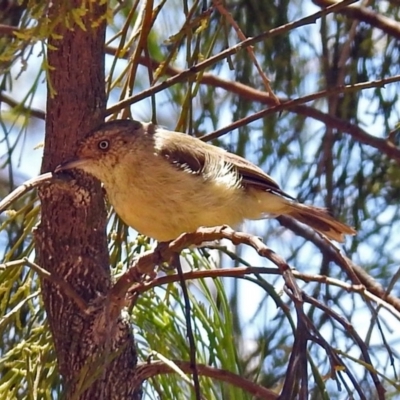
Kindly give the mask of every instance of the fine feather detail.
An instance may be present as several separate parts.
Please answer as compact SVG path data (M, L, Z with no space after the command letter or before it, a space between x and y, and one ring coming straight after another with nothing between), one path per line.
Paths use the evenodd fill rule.
M202 172L203 179L208 180L217 184L225 186L231 188L242 188L242 179L234 165L228 162L223 158L213 157L207 154L203 167Z
M296 200L294 198L283 191L275 181L260 168L243 158L235 154L229 153L222 149L203 142L198 139L179 132L170 132L160 128L155 129L155 143L160 155L164 157L171 163L187 172L199 175L208 172L210 177L210 171L214 171L212 175L217 176L222 180L225 172L226 176L224 180L231 185L240 186L244 188L255 188L265 190L292 200Z
M201 174L201 170L193 170L190 165L186 163L182 163L177 160L174 160L172 159L168 156L166 156L166 160L167 159L175 166L185 172L194 175L199 175Z
M204 158L197 158L196 154L192 156L185 153L163 149L161 153L170 163L185 172L194 175L201 176L206 181L211 181L217 184L227 185L227 187L238 188L242 187L241 182L241 178L239 175L237 170L234 165L228 162L221 157L212 157L207 154L204 155Z

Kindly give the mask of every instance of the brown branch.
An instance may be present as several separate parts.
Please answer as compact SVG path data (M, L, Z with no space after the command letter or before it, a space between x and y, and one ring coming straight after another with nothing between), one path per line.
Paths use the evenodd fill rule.
M158 15L153 13L153 0L149 0L143 3L143 7L137 15L141 18L140 22L136 21L137 26L140 26L140 29L138 29L137 34L140 36L135 44L135 48L133 52L129 58L129 70L127 74L127 80L126 85L123 90L122 93L123 96L128 91L128 95L132 95L134 84L136 79L136 75L139 64L138 60L142 52L147 46L148 37L156 19ZM126 118L130 116L130 110L125 109L122 115L123 118ZM134 14L132 12L132 17Z
M196 345L193 331L191 315L191 306L188 289L184 277L180 260L178 253L175 253L174 261L173 266L175 266L177 270L180 283L182 291L184 306L184 313L186 325L186 335L188 339L189 345L189 352L191 371L192 369L193 383L195 392L196 400L201 400L201 391L199 378L199 374L197 366L196 353Z
M237 267L235 268L228 268L209 270L199 270L187 272L183 274L185 281L189 280L209 278L216 279L225 277L240 278L252 274L280 274L279 269L275 268L251 267ZM135 283L129 288L128 295L141 294L156 287L170 284L175 282L179 282L179 277L176 273L171 275L161 276L149 281ZM296 274L296 271L292 272Z
M305 228L291 218L283 216L277 218L281 224L311 242L317 247L319 248L323 255L334 262L346 271L349 266L361 284L365 286L368 291L378 298L393 306L396 311L400 313L400 299L391 295L373 278L361 267L345 256L339 254L337 250L332 244L310 230Z
M314 342L323 348L328 356L331 367L330 375L332 379L336 379L337 382L340 377L340 371L343 370L345 371L348 378L353 384L355 389L359 395L361 400L366 400L360 385L352 372L340 358L337 351L328 343L317 328L313 322L308 316L304 315L305 322L308 328L312 333L312 341ZM353 391L346 385L345 386L349 393ZM335 314L334 310L331 312Z
M38 176L29 180L25 182L21 185L17 187L14 191L9 194L3 199L0 202L0 214L15 201L21 197L25 193L41 185L49 182L53 178L53 174L49 172Z
M16 100L0 91L0 102L2 102L8 105L12 108L19 110L23 113L35 117L39 119L45 120L46 115L45 112L40 110L26 107L23 105L17 102Z
M120 110L157 93L177 83L185 81L196 74L212 66L230 56L242 50L263 40L284 34L296 28L314 23L320 18L324 16L337 11L355 2L357 0L344 0L304 18L298 20L281 26L247 39L194 66L185 70L178 76L172 77L157 85L151 87L138 94L121 101L107 109L106 115L110 115L120 111Z
M110 291L108 296L111 304L115 304L115 314L118 315L125 298L127 292L133 284L143 281L146 276L153 275L155 266L173 258L177 252L178 253L191 246L198 246L205 242L210 242L222 239L228 239L234 244L245 244L255 249L259 255L270 260L278 267L285 281L286 285L290 290L296 303L301 301L301 292L296 283L290 267L283 258L267 247L259 238L249 234L234 231L229 226L223 226L219 227L201 227L196 231L192 233L184 233L175 240L171 242L158 244L155 250L147 252L135 261L129 270L121 276Z
M303 297L308 302L324 311L330 316L340 323L353 338L360 348L362 352L364 359L368 364L372 365L367 349L358 334L355 332L354 327L343 318L332 310L328 311L328 307L301 291L302 300L297 300L290 291L288 295L293 299L298 317L298 324L295 337L296 338L287 371L287 378L282 393L283 398L289 398L294 392L296 386L296 382L300 382L300 394L303 393L303 398L307 398L308 387L306 383L307 379L307 342L310 340L322 346L327 352L332 368L332 374L334 374L336 365L340 367L344 366L343 362L337 356L334 349L324 340L309 318L304 315L302 304ZM195 271L184 274L184 279L190 279L207 276L212 277L233 275L238 276L238 274L253 273L259 274L265 272L282 274L282 268L276 269L251 268L247 267L245 268L228 271ZM186 247L188 243L207 241L211 239L214 240L217 232L214 230L202 228L196 234L183 235L175 242L176 248ZM298 278L308 278L313 281L320 281L324 283L334 283L342 287L346 287L345 283L322 276L308 276L304 274L298 274L297 271L291 271L292 276ZM378 378L373 369L369 370L378 392L379 398L382 398L383 389L381 383ZM230 232L228 228L221 228L221 231L227 229L227 234L223 236L232 239L234 236L238 240L243 238L241 233ZM360 393L360 387L349 369L345 369L349 378L353 383L355 388ZM348 288L364 295L366 290L359 285L349 285ZM180 279L176 276L159 278L158 283L165 282L169 282ZM167 255L174 246L170 244L166 244ZM263 246L257 250L258 244L257 240L254 242L256 250L260 253ZM255 239L247 235L246 241L250 243ZM337 249L331 249L336 257L338 256ZM142 285L148 287L151 283ZM202 374L200 367L198 372ZM278 258L277 264L281 263ZM136 290L140 288L137 285Z
M55 272L51 273L38 265L30 261L25 257L23 260L25 264L29 266L33 270L38 273L41 278L45 279L50 282L59 286L70 299L73 300L83 314L87 314L88 309L88 305L82 298L67 281L58 276Z
M197 364L199 374L206 377L212 378L216 380L230 384L243 390L259 399L268 400L274 400L278 399L278 394L249 380L231 372L225 370L212 367L202 364ZM138 386L144 381L161 374L175 373L175 371L168 365L160 361L154 361L146 363L138 363L135 378L135 382L134 386ZM186 373L191 375L192 371L191 366L189 362L174 360L174 364L180 369Z
M225 127L204 136L201 139L206 141L214 139L228 132L267 116L275 113L279 113L286 110L294 108L304 103L318 99L335 95L339 93L346 93L376 87L381 87L387 84L400 81L400 75L395 76L384 79L349 85L337 86L333 88L307 95L297 99L284 101L279 105L268 108L241 119ZM325 114L316 112L315 110L313 115L318 115L323 120L331 122L335 122L338 127L344 128L347 133L349 133L363 144L371 145L397 161L400 161L400 150L393 145L389 140L380 139L369 134L347 122Z
M280 397L282 399L293 399L297 398L302 399L308 399L309 397L308 393L307 364L307 342L312 339L311 335L307 326L305 316L302 305L295 304L298 323L294 335L294 341L286 372L286 376Z
M318 308L335 320L344 328L345 332L352 337L359 347L365 362L371 365L372 368L368 368L369 372L377 390L378 396L379 399L384 400L386 391L382 385L375 370L372 366L372 362L368 352L367 346L350 323L348 323L346 319L334 311L329 307L310 296L304 293L304 300L309 303Z
M0 270L4 270L8 268L18 267L27 265L34 271L42 278L54 284L58 285L71 300L73 300L83 314L87 314L88 307L86 303L76 292L70 284L66 281L62 279L54 273L50 273L50 272L44 269L37 264L32 262L26 257L22 259L6 262L0 265Z
M398 40L400 39L400 25L398 21L389 18L379 14L365 7L355 5L351 5L340 10L339 13L343 14L352 19L356 19L363 22L367 23L376 28L380 29L387 34L392 36ZM313 0L314 4L322 7L326 7L336 3L336 1L326 0Z
M387 310L396 318L400 321L400 311L386 301L387 295L383 298L377 296L369 291L362 285L350 284L338 279L332 278L325 275L313 274L312 275L295 270L291 270L294 277L308 283L315 282L326 285L336 286L350 293L356 293L361 295L376 303ZM244 278L248 275L258 275L262 274L269 275L281 275L279 268L255 267L236 267L234 268L226 268L210 270L202 270L190 271L183 274L185 281L199 279L212 278L212 279L232 277L233 278ZM151 289L180 281L179 275L175 274L170 275L161 276L151 280L134 283L127 292L127 298L135 297Z
M9 25L1 24L0 25L0 35L5 36L13 37L17 36L15 34L15 32L17 32L21 30L17 27Z
M292 108L290 110L313 118L327 125L351 136L355 140L365 145L370 146L381 152L390 158L400 162L400 149L394 145L391 141L374 136L368 133L358 126L353 124L350 122L331 115L327 114L308 106L299 105Z
M279 98L275 94L272 89L270 85L270 79L266 76L257 60L256 55L255 57L253 46L250 46L246 49L262 80L269 96L273 100L274 104L279 104L280 102ZM213 3L221 15L225 17L227 21L231 24L237 33L238 37L242 41L246 40L246 37L232 16L226 9L223 4L222 0L213 0Z
M330 127L348 134L355 140L361 143L372 147L378 150L392 159L400 161L400 150L391 141L374 136L370 134L358 126L350 122L328 114L301 103L313 100L310 95L294 100L290 100L286 98L279 98L281 105L279 109L273 107L265 111L257 119L267 115L284 111L289 111L312 118L321 122ZM203 73L199 79L199 83L223 89L242 98L253 102L257 101L263 104L274 105L274 101L264 92L238 82L226 80L209 73ZM209 141L247 123L248 119L242 119L238 125L235 123L216 131L202 137L202 140ZM340 90L336 89L334 93L329 94L329 91L323 92L319 92L318 98L354 90L353 84L348 86L342 86ZM156 70L160 67L161 63L141 57L138 61L143 65ZM375 81L371 87L384 85L393 82L400 81L400 76L387 78L388 80ZM170 66L164 66L165 73L170 76L177 76L184 71ZM106 51L108 54L115 55L118 50L107 46Z

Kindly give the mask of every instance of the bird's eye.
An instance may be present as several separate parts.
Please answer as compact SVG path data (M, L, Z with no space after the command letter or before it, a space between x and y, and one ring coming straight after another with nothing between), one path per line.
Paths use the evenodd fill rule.
M98 142L98 148L103 151L104 151L108 149L110 144L108 140L102 140Z

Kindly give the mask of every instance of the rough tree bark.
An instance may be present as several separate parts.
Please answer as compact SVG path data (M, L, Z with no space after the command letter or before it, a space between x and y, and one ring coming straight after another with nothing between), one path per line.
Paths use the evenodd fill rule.
M41 190L42 218L35 234L38 264L68 283L89 307L83 311L72 298L55 283L48 281L42 281L43 298L55 344L59 368L65 384L65 397L77 399L140 399L140 390L132 385L137 359L130 327L119 316L113 321L103 319L105 306L104 297L111 285L106 235L106 215L100 184L86 175L73 172L73 178L67 182L61 180ZM72 154L78 141L86 132L102 122L106 101L104 89L104 51L106 2L89 2L83 21L85 30L72 21L70 9L82 7L85 1L52 1L49 11L50 26L56 22L55 34L51 34L48 43L48 62L50 66L47 105L46 133L42 172L52 171L63 160ZM65 28L65 19L70 12L70 28Z

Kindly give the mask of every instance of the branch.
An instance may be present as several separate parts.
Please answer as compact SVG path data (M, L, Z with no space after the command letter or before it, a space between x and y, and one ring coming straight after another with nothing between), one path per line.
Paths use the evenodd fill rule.
M198 246L205 242L210 242L223 239L228 239L234 244L245 244L255 249L259 255L270 260L279 268L281 274L294 297L294 301L301 301L301 292L295 281L290 267L283 258L265 245L259 238L249 234L235 231L227 226L222 226L218 227L200 227L197 231L190 233L184 233L175 240L167 243L159 243L156 249L147 252L134 261L130 269L122 275L110 291L109 297L111 304L123 304L126 293L133 284L144 280L146 276L154 276L154 267L173 258L176 253L180 253L182 250L191 246ZM116 316L121 310L116 309Z
M201 391L198 372L196 357L196 345L193 330L191 316L191 306L190 302L189 293L187 287L178 253L175 253L174 262L173 266L175 266L177 270L181 286L184 304L186 327L187 330L186 335L188 339L189 345L189 350L190 362L193 378L193 382L196 398L196 400L201 400Z
M0 202L0 214L15 201L23 195L29 191L41 185L49 182L53 178L53 174L49 172L38 176L27 181L19 186L4 198Z
M43 279L45 279L50 282L59 286L70 299L73 300L83 314L87 314L88 307L85 301L79 296L71 285L66 281L62 279L54 273L50 273L50 272L44 269L37 264L32 262L25 256L23 259L6 262L0 265L0 270L4 270L8 268L23 266L27 265L34 271Z
M292 100L282 101L280 105L275 106L262 110L247 117L241 119L223 128L201 137L201 139L207 141L217 138L226 133L272 114L280 112L297 107L302 104L308 102L342 93L347 93L375 87L382 87L388 84L400 81L400 74L384 79L372 81L349 85L342 85L308 95ZM400 150L389 141L369 135L368 133L346 121L315 111L312 113L322 121L331 123L332 121L339 129L343 129L362 143L373 146L386 154L390 157L400 161Z
M374 302L389 312L400 321L400 311L387 301L387 294L382 298L370 292L364 285L350 284L338 279L330 277L324 275L303 273L296 270L291 270L294 277L307 283L312 282L316 282L321 284L339 287L349 293L356 293ZM182 275L185 281L198 279L213 278L211 279L224 278L244 278L249 275L281 275L279 268L255 267L236 267L234 268L226 268L211 270L199 270L186 272ZM149 281L138 282L132 285L127 292L127 298L135 297L153 288L181 281L178 274L172 274L158 277Z
M5 36L12 37L16 37L15 32L17 32L21 30L17 27L9 25L1 24L0 25L0 35Z
M278 400L278 394L251 381L231 372L221 369L212 367L202 364L197 364L198 371L200 375L216 379L216 380L230 384L243 390L259 399L268 400ZM146 363L138 363L134 386L138 386L142 384L143 381L161 374L176 373L172 367L160 361L153 361ZM189 362L174 360L173 363L180 369L186 373L191 375L192 371L191 366Z
M355 140L363 144L373 147L386 155L390 158L400 161L400 150L391 141L374 136L370 134L358 126L350 122L328 114L309 106L302 104L309 101L355 90L354 85L347 85L320 92L292 100L285 98L279 98L281 106L278 109L274 107L261 111L256 120L267 115L284 111L289 111L312 118L319 121L332 128L334 128L348 134ZM210 73L204 73L197 78L199 83L223 89L242 98L254 102L258 101L263 104L270 105L276 104L266 93L241 83L223 79ZM219 130L210 133L200 138L206 142L246 124L253 121L252 117L239 120L234 123ZM360 85L368 85L357 90L375 87L379 87L389 83L400 81L400 75L377 81L363 83ZM138 60L144 66L157 70L162 64L162 63L142 57ZM178 68L163 65L163 69L166 74L170 76L177 77L185 71ZM107 47L106 52L112 55L118 54L117 48Z
M391 295L374 279L361 267L345 256L338 253L337 248L333 246L330 242L325 240L321 237L310 230L304 228L292 218L281 216L277 218L281 224L311 242L317 247L319 248L323 255L338 265L347 272L349 267L353 271L357 278L356 283L359 283L365 286L372 295L388 303L398 312L400 312L400 299ZM376 301L372 297L371 300Z
M41 110L29 108L17 102L16 100L0 91L0 102L3 102L13 108L14 108L18 109L24 113L28 114L39 119L45 120L46 116L45 112Z
M380 381L378 377L378 374L372 366L372 362L368 352L367 346L350 323L347 322L347 320L327 306L314 298L304 293L304 300L309 303L318 308L335 320L343 327L345 332L352 337L359 347L364 360L372 368L367 368L376 387L379 399L384 400L385 398L385 390Z
M270 85L271 80L267 77L258 62L256 57L254 53L253 46L247 47L247 51L254 65L258 72L260 77L263 82L269 97L273 100L274 104L279 104L280 102L278 98L273 91ZM230 23L235 30L240 40L244 41L246 38L239 26L233 18L231 14L227 11L223 4L222 0L213 0L214 7L218 10L221 15Z
M380 29L387 34L392 36L398 40L400 39L400 24L396 21L384 16L377 13L365 7L355 5L351 5L340 10L339 13L356 20L362 21L369 24L374 27ZM326 0L313 0L313 3L317 5L322 7L326 7L336 3L336 1Z
M214 65L220 61L244 49L268 38L271 38L288 32L296 28L314 23L320 18L324 16L337 11L355 2L357 0L344 0L304 18L298 20L281 26L240 42L236 45L223 51L216 55L185 70L178 76L172 77L161 83L153 86L137 94L119 102L106 110L106 116L119 112L120 110L157 93L177 83L186 81L190 77Z

